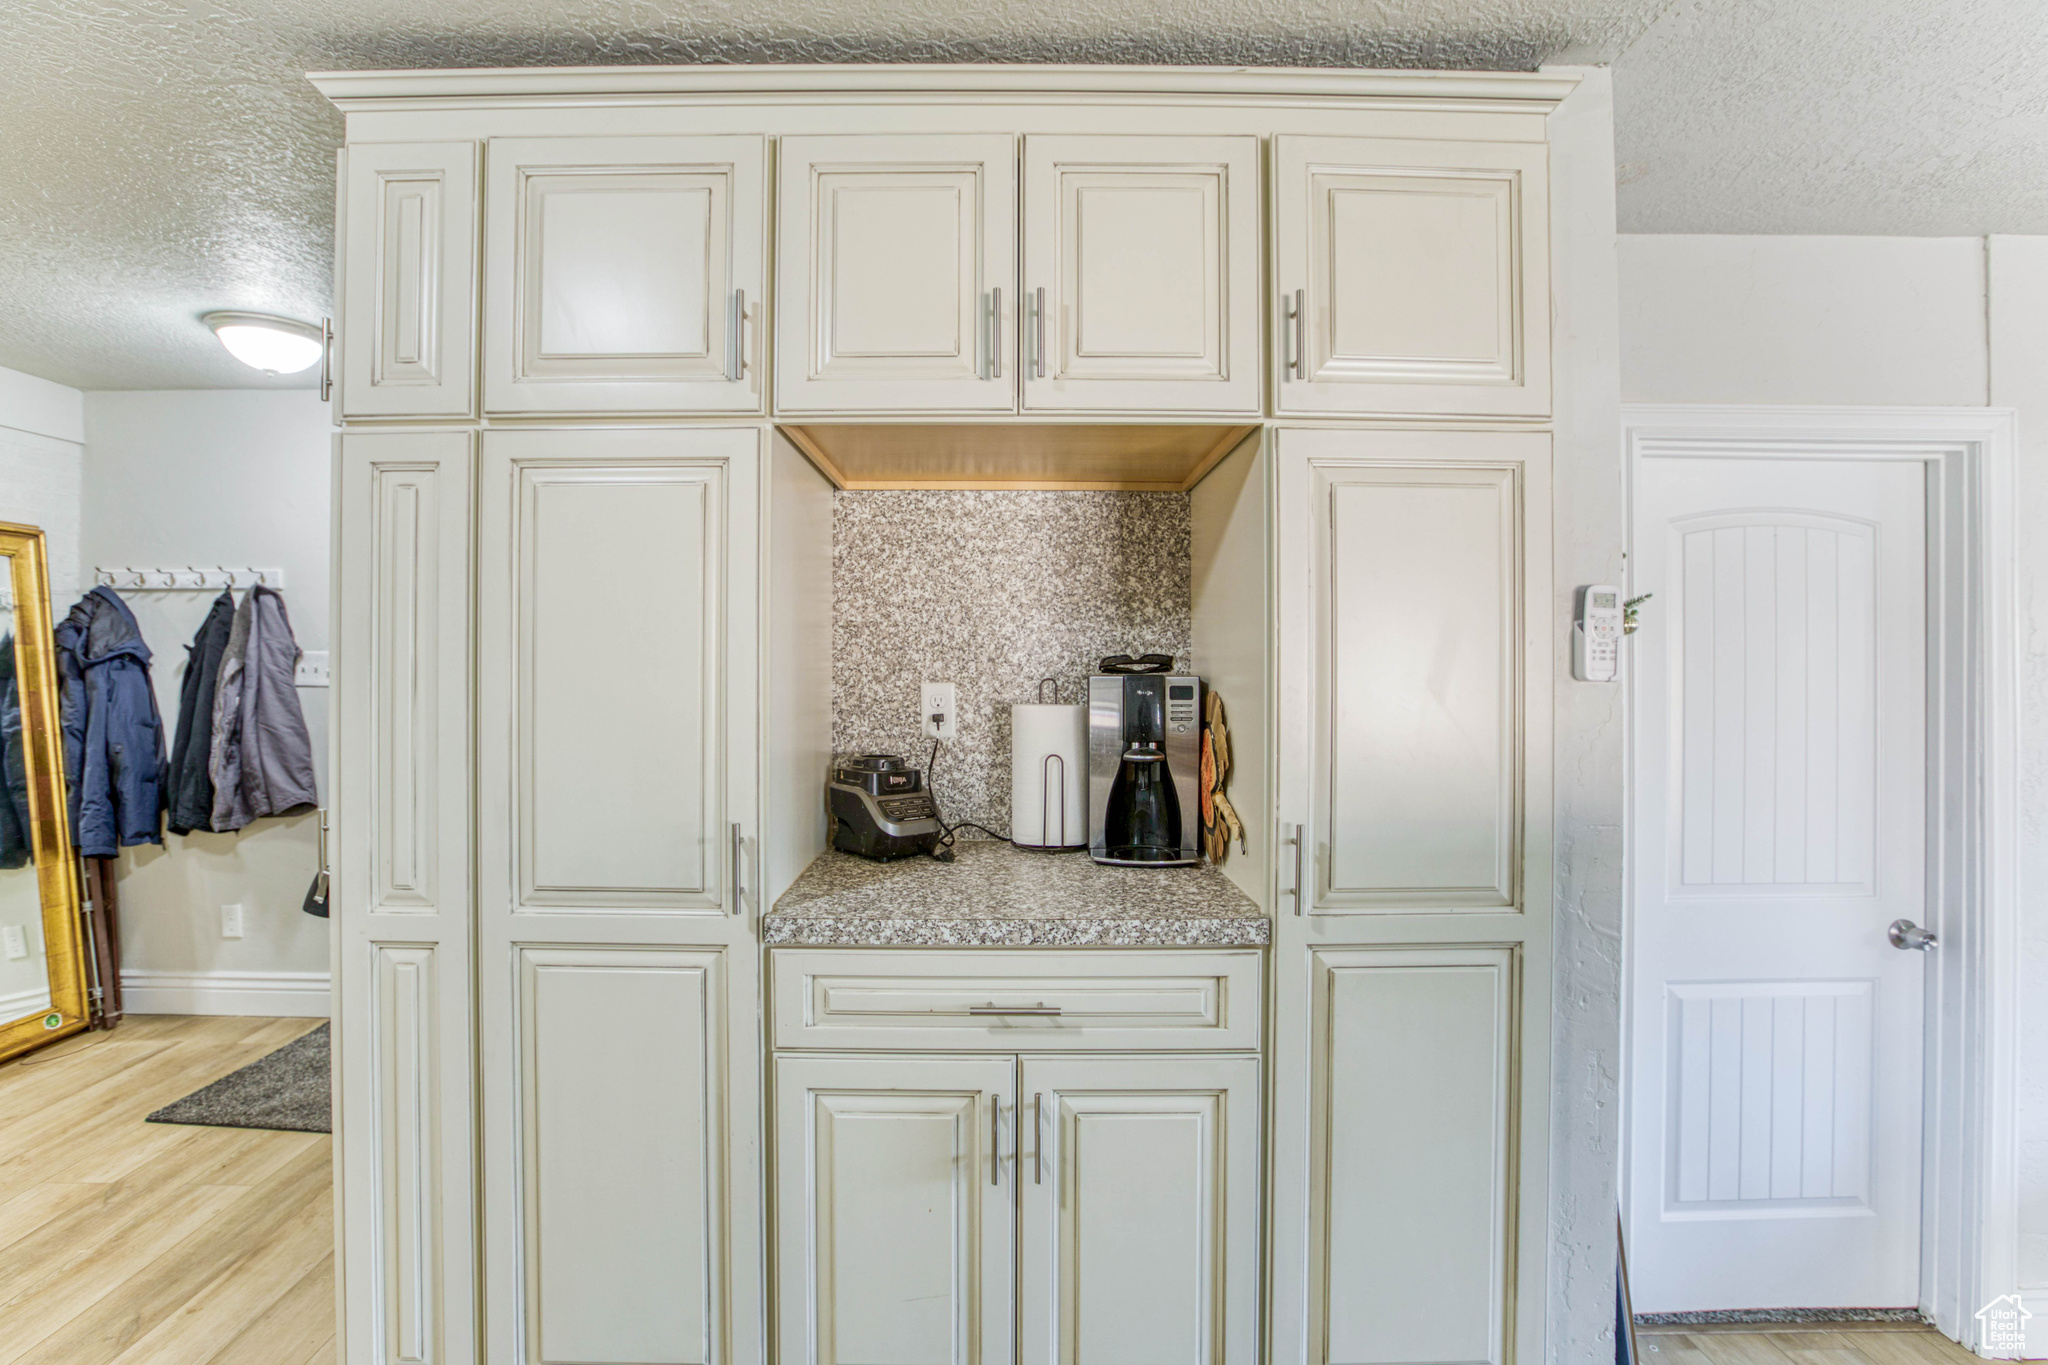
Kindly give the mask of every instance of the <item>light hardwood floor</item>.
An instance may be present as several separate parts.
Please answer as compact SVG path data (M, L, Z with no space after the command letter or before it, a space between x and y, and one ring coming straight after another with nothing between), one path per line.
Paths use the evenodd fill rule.
M1980 1359L1930 1328L1889 1324L1844 1324L1836 1326L1773 1326L1769 1328L1718 1326L1711 1328L1638 1328L1638 1342L1645 1365L1981 1365Z
M113 1032L84 1034L0 1066L0 1365L332 1365L335 1347L330 1137L326 1135L146 1124L143 1116L310 1031L318 1020L133 1015Z

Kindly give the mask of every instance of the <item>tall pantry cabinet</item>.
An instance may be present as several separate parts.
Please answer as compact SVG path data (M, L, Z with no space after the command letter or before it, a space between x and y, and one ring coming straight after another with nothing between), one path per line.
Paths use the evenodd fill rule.
M355 1365L847 1365L818 1341L898 1342L928 1365L1085 1365L1125 1333L1118 1304L1202 1302L1208 1327L1148 1343L1170 1365L1530 1364L1542 1357L1549 1091L1551 250L1546 121L1570 77L1138 68L704 67L327 74L314 80L344 110L337 366L336 1063L343 1359ZM1231 676L1242 813L1254 834L1231 874L1274 918L1272 947L1244 952L1245 1035L1226 1054L1040 1056L989 1044L922 1059L836 1043L770 1055L790 950L764 948L759 919L819 845L827 696L791 693L830 652L829 580L798 578L791 526L816 535L846 433L904 457L899 486L1184 487L1233 540L1238 608L1195 640ZM820 1113L891 1161L890 1131L980 1155L931 1186L950 1212L869 1209L849 1150L815 1150ZM982 1307L941 1323L852 1293L867 1270L971 1255ZM1163 451L1162 427L1256 436L1147 479L1102 473L1101 450ZM1156 1185L1217 1235L1182 1247L1133 1214L1076 1242L1076 1210L1140 1209ZM846 1283L807 1278L842 1206L904 1230L901 1245L831 1246ZM1018 1132L1043 1109L1050 1153L1072 1138L1078 1165L1032 1166ZM1186 1136L1178 1159L1089 1137L1108 1132ZM984 469L960 451L1028 451L1028 469ZM1023 969L1010 950L977 948L988 974ZM1077 981L1116 966L1071 947Z

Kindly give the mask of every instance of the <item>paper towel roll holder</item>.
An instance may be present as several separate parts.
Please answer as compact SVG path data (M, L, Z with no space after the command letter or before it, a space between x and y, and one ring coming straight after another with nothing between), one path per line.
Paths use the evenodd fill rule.
M1058 838L1065 841L1069 828L1066 768L1065 760L1057 753L1047 753L1041 761L1040 776L1041 817L1038 830L1049 841L1042 844L1031 844L1012 838L1013 846L1026 851L1060 853L1081 851L1088 846L1084 843L1053 842L1054 794L1057 790ZM1059 705L1059 683L1054 677L1040 678L1035 695L1037 705ZM1018 824L1013 811L1012 829ZM1047 697L1047 688L1051 688L1051 698Z

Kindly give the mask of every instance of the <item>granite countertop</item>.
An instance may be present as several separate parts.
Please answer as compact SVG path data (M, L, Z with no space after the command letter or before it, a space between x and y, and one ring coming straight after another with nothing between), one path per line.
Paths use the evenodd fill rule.
M1005 842L960 840L953 864L919 856L883 864L829 849L810 864L762 921L763 939L769 945L846 946L1259 946L1269 942L1271 926L1254 902L1212 866L1136 869L1100 866L1083 853L1049 854L1020 850Z

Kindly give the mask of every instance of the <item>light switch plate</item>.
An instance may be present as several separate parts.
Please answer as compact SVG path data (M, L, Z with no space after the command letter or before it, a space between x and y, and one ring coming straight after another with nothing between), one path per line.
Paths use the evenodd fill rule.
M18 925L0 926L0 950L4 950L6 960L23 960L29 956L24 927Z
M300 687L329 687L331 674L328 651L303 651L295 668L294 685Z
M238 939L244 937L244 906L238 903L221 905L221 932L223 938Z
M928 738L950 741L957 737L957 686L950 682L924 682L921 689L921 731ZM934 722L934 715L941 716L940 720Z

